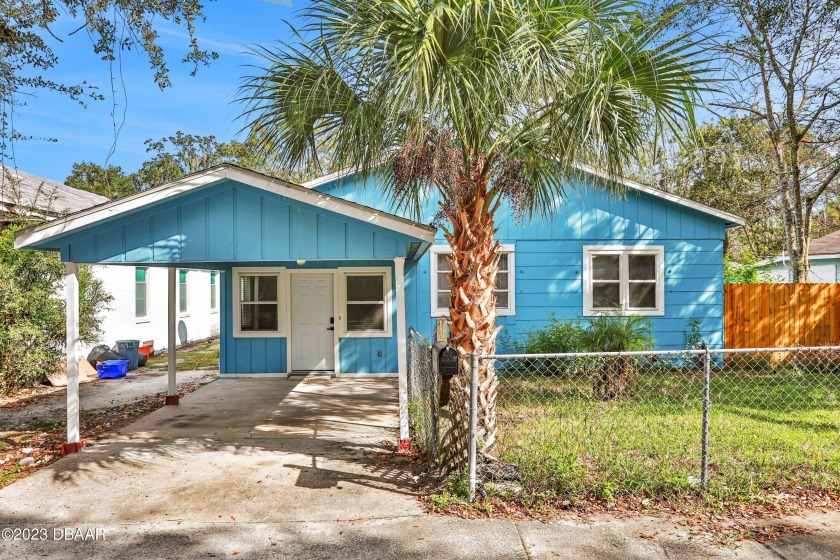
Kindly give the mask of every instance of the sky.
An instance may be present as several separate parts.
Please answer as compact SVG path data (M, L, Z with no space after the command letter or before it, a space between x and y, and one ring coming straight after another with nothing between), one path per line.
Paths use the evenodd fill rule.
M22 133L36 138L14 143L14 161L6 163L33 174L64 182L74 163L84 161L121 166L126 173L134 172L150 155L145 152L144 141L149 138L157 140L180 131L191 134L214 135L222 142L236 137L242 125L237 119L242 109L234 102L242 77L252 72L248 65L259 64L261 60L246 51L252 45L269 45L290 37L287 21L293 21L304 0L206 0L205 5L206 22L197 24L197 37L203 48L217 51L220 57L208 67L200 67L196 76L190 77L191 65L179 63L187 51L188 41L186 31L171 24L157 27L160 36L159 43L165 50L173 86L162 91L153 83L153 74L144 58L134 51L123 53L121 59L122 73L114 63L114 74L117 84L116 105L111 92L111 68L93 52L90 40L84 33L66 36L79 25L66 17L52 29L64 42L52 42L60 61L46 76L54 80L69 83L85 81L98 86L106 101L90 101L85 108L61 95L39 92L37 97L29 98L14 117L14 125ZM115 141L114 120L120 129ZM120 85L120 74L125 85Z

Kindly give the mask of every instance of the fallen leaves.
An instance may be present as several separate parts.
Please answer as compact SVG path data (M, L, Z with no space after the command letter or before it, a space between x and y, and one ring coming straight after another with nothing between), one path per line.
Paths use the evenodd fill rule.
M6 431L0 433L0 489L35 472L58 459L60 446L66 439L66 414L64 410L58 410L53 417L24 421ZM164 406L164 393L158 393L127 404L108 408L82 412L80 419L82 439L89 445L99 439L112 435L120 428ZM40 395L50 396L52 392L32 390L35 397L5 405L4 408L19 407L37 403ZM202 386L199 381L181 384L178 388L178 395L183 396L196 390ZM34 463L21 466L20 461L26 457L33 457Z

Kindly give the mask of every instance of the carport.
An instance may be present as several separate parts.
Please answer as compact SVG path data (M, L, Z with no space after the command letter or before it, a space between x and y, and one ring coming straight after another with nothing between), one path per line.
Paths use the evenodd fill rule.
M15 245L17 249L58 251L66 266L67 368L67 440L62 446L62 454L80 451L78 379L79 295L78 268L81 263L168 268L168 393L165 404L176 405L176 342L178 269L220 270L221 336L219 367L222 377L286 377L292 373L324 372L340 377L399 377L400 444L408 442L405 274L433 243L436 229L226 163L186 177L178 181L19 232Z

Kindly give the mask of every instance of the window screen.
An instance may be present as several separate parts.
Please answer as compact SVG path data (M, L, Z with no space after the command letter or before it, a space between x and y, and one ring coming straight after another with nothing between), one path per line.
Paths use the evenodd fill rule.
M585 313L591 313L617 310L622 312L648 314L661 314L664 310L664 263L664 250L660 247L641 248L631 247L600 247L585 249L586 275L585 280L588 284L588 299L585 303Z
M451 287L447 276L451 271L448 251L437 251L432 254L432 291L435 296L433 303L434 307L433 312L446 315L450 305L451 297ZM496 297L496 307L498 311L506 312L513 309L512 274L513 251L512 247L503 249L499 256L498 269L494 293Z
M241 275L239 284L240 306L240 331L246 332L263 331L277 331L279 323L278 298L278 280L276 276Z
M386 330L385 296L384 273L374 275L346 275L346 327L348 332L382 332Z

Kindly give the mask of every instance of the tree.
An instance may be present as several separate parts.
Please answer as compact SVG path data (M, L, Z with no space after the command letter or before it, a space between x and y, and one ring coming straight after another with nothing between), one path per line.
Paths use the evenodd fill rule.
M217 53L201 49L195 35L195 23L203 19L201 0L28 0L0 1L0 155L5 157L9 142L26 137L14 128L12 116L27 96L46 91L56 92L84 105L86 101L103 99L97 88L86 81L67 83L51 79L48 72L59 63L59 56L50 44L52 40L62 41L80 32L90 37L94 53L111 64L122 51L135 50L145 55L157 85L163 90L171 85L168 68L155 26L162 20L184 27L189 37L188 50L181 62L193 64L193 75L200 64L206 65L218 57ZM57 36L51 27L60 19L72 18L79 26L63 38Z
M337 168L353 167L361 177L376 174L399 206L418 216L423 199L436 193L441 199L439 218L451 251L450 342L460 355L460 375L453 380L453 399L462 410L467 397L470 353L494 354L497 333L494 288L499 255L494 214L505 200L522 216L553 211L578 163L598 164L616 178L645 139L648 126L683 131L693 124L692 102L701 86L694 72L699 68L690 45L677 38L659 44L659 26L642 18L637 5L619 0L588 1L502 0L491 3L474 0L400 0L384 3L368 0L319 0L303 11L297 42L260 50L266 65L242 84L243 119L259 138L260 146L291 167L314 164L323 149ZM481 439L488 448L495 440L495 372L490 364L482 361L479 373Z
M725 255L723 264L724 274L724 283L752 284L772 282L772 277L770 273L761 269L758 265L759 259L749 252L745 252L740 262L735 261L731 258Z
M778 255L784 247L784 228L781 218L781 201L775 185L774 163L768 152L768 141L760 125L745 117L725 117L699 128L695 137L671 153L660 153L657 164L645 179L660 188L722 210L741 216L746 220L744 226L727 230L726 255L740 261L751 255L770 257Z
M724 70L733 78L728 87L714 98L714 104L720 108L748 118L762 126L766 140L766 153L773 165L773 187L780 197L780 206L785 232L785 248L791 260L792 280L796 282L808 282L808 254L813 218L840 175L840 4L833 1L807 0L684 0L681 20L691 25L693 21L718 22L712 31L712 46L723 56L726 63Z
M133 194L138 192L128 175L127 177L120 166L109 166L105 168L95 163L83 162L73 164L70 175L65 179L65 183L69 186L104 196L112 200Z
M0 394L4 394L39 382L60 370L65 340L64 302L61 296L61 286L64 275L64 267L57 253L14 250L14 233L23 227L16 225L0 230ZM92 274L90 267L84 266L80 268L80 339L84 342L96 342L101 335L100 314L108 309L113 298L104 289L101 281Z
M293 173L269 156L260 156L254 139L249 139L244 142L233 140L227 143L218 142L214 135L204 136L188 134L178 131L174 134L156 141L149 139L145 141L147 153L152 153L153 157L142 164L139 170L130 176L136 190L140 191L157 187L185 176L222 163L230 163L267 174L279 178L298 182L311 178L312 174L303 170Z

